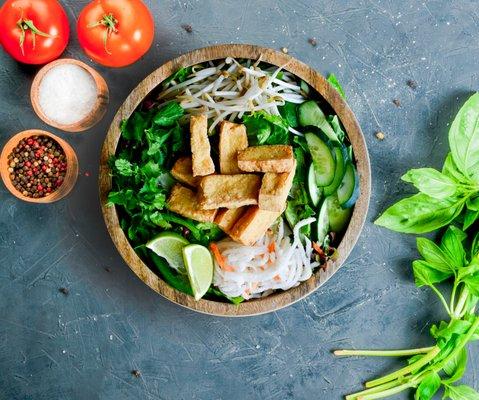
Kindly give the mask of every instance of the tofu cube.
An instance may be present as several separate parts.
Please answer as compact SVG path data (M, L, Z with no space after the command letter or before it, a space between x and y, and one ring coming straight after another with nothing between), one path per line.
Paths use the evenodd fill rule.
M176 213L184 217L192 219L201 222L214 222L215 217L217 210L204 210L200 209L196 200L196 193L180 184L176 184L172 189L167 202L167 208L171 211Z
M258 203L260 209L264 210L281 212L284 208L284 205L287 199L289 192L291 189L295 173L296 165L296 161L294 161L294 167L291 172L283 173L265 173L262 180L262 184L260 189Z
M207 132L207 119L206 115L202 114L197 116L192 115L190 121L190 132L191 136L190 140L192 156L192 165L193 177L210 175L215 172L215 167L210 154L211 148Z
M245 213L236 223L229 233L232 239L247 246L251 246L259 240L274 223L281 214L281 212L262 210L255 206L251 206Z
M236 208L248 205L256 205L258 202L258 196L261 183L261 178L253 174L238 174L236 175L211 175L202 178L199 186L198 195L198 201L201 208L207 210L221 208Z
M197 187L201 178L193 176L192 167L192 157L180 157L175 163L171 171L171 175L177 180L191 187Z
M237 124L226 121L222 121L220 126L219 141L219 161L221 174L237 174L241 172L238 166L238 151L246 149L248 146L248 140L245 126L241 124Z
M238 152L238 165L241 170L247 172L265 172L281 173L293 171L294 166L294 159L292 147L287 145L266 145L262 146L254 146Z
M217 213L214 221L226 234L230 231L239 218L243 215L247 208L248 207L238 207L240 208L228 209L220 209Z

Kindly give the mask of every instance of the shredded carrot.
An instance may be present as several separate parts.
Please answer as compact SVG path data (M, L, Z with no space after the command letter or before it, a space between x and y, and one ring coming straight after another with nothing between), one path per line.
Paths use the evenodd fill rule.
M271 242L268 246L268 252L271 253L275 252L276 250L275 242Z
M211 251L212 251L215 258L221 269L222 269L229 272L233 272L235 271L234 267L227 264L218 247L215 243L211 243L210 246Z
M280 282L281 281L281 277L279 275L275 275L273 278L274 280Z
M312 246L316 252L320 255L324 255L324 251L322 249L320 245L315 242L312 242Z

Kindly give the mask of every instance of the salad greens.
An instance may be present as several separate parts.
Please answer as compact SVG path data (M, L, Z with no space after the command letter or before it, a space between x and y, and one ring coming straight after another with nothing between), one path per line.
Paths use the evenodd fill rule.
M476 309L479 299L479 233L474 223L478 220L479 174L479 94L474 94L459 111L449 132L449 141L451 150L446 159L442 172L429 168L414 169L405 174L402 179L413 184L421 192L413 196L402 200L388 209L375 223L400 232L419 233L432 231L451 223L437 244L431 240L420 236L417 240L417 249L422 258L411 263L417 287L429 287L438 297L450 319L431 326L430 333L435 342L434 346L428 348L392 351L346 350L335 351L336 356L410 356L407 366L384 377L366 382L366 390L346 396L348 400L360 399L365 400L385 398L409 389L415 389L415 400L431 400L443 387L443 399L460 400L479 400L479 393L469 386L456 384L464 375L467 364L467 344L479 339L479 316ZM446 293L440 291L438 284L451 283L451 290Z
M451 150L446 159L441 172L431 168L421 168L408 171L401 179L412 184L418 189L420 193L400 201L389 208L376 220L376 224L399 232L410 233L424 233L433 231L447 225L460 216L464 229L470 227L479 217L479 95L477 92L467 100L452 123L449 133L449 144Z

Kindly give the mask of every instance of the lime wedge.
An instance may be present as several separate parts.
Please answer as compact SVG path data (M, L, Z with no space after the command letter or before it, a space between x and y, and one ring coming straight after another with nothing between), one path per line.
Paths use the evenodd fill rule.
M165 232L160 234L146 244L146 247L150 249L159 256L164 258L172 268L180 272L185 272L185 265L183 259L183 248L190 244L185 238L178 234L173 232Z
M212 284L213 274L213 260L211 254L207 248L203 246L195 244L191 244L183 248L183 259L193 292L196 301L202 298Z

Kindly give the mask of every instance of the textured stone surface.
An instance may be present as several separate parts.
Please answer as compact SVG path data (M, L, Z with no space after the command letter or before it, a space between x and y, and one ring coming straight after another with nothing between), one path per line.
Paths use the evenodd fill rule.
M64 134L46 126L35 116L29 102L29 88L35 69L18 65L4 54L0 54L0 143L4 143L13 133L29 128L46 128L69 140L79 155L81 175L72 195L64 201L50 206L33 206L19 202L0 187L0 399L127 399L131 398L192 399L310 399L335 399L359 387L361 381L399 365L392 360L334 359L329 351L339 347L391 347L420 346L428 343L427 326L440 317L440 306L428 291L414 287L408 262L415 256L414 237L392 233L374 226L371 221L383 209L411 189L398 181L402 173L411 166L440 165L446 152L448 123L468 95L478 87L479 17L475 1L360 1L254 0L148 1L157 22L155 44L147 56L133 66L118 70L97 67L110 85L112 101L107 115L98 126L82 134ZM359 242L344 268L325 286L305 300L279 312L250 319L222 319L200 315L175 306L148 289L130 271L117 254L104 227L98 202L97 173L100 147L112 117L126 96L147 74L168 59L195 48L222 42L252 43L277 48L287 47L292 55L326 73L335 72L346 89L349 102L363 128L369 146L373 170L373 194L369 219ZM472 352L466 382L477 387L478 346ZM87 61L73 32L71 43L65 55ZM87 1L63 1L72 22ZM405 84L410 78L418 83L415 91ZM182 23L192 25L192 34L181 28ZM377 130L385 133L383 142L375 138ZM61 286L69 289L68 296L58 291ZM316 38L316 48L308 42L308 38ZM132 376L131 370L140 370L140 377ZM393 104L393 99L400 100L400 108Z

